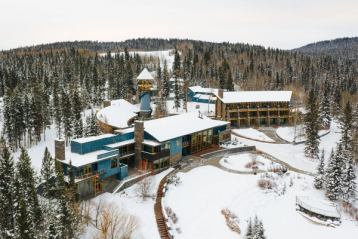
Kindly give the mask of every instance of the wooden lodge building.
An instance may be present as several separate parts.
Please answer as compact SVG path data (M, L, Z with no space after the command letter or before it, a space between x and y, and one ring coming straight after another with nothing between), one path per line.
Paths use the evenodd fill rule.
M215 109L215 118L221 120L230 122L232 127L249 127L272 126L287 125L291 123L293 118L291 101L292 91L243 91L227 92L220 89L218 92Z

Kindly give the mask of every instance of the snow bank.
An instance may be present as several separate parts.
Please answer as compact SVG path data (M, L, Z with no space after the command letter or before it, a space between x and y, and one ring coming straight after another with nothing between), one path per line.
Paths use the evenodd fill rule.
M256 140L267 142L275 142L275 141L262 132L259 131L255 129L251 128L246 128L244 129L233 129L232 131L238 135L251 139Z

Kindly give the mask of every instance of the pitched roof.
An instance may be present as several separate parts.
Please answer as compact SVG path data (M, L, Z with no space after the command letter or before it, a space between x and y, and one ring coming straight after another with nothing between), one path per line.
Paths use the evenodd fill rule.
M222 98L217 95L219 94L216 94L217 97L221 99L224 103L238 103L259 102L287 102L291 101L292 91L234 91L232 92L223 92L223 96Z
M199 112L193 112L172 116L166 117L158 119L146 121L144 123L144 130L151 135L157 140L161 142L187 135L212 128L229 124L229 122L216 120L213 120L203 115L199 116Z
M148 68L144 68L140 74L138 75L137 80L154 80L153 76L151 74L147 69Z

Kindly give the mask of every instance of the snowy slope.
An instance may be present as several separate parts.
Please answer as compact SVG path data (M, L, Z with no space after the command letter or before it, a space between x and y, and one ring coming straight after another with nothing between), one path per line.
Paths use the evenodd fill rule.
M273 191L263 191L257 187L257 180L261 177L258 175L242 175L225 172L217 168L210 166L203 166L192 170L187 173L179 173L182 183L177 186L171 186L165 198L165 204L173 210L177 215L178 221L175 227L180 229L181 233L176 233L175 238L182 239L188 239L195 238L200 239L223 238L228 239L243 238L246 228L248 219L257 215L263 221L265 230L266 238L277 239L283 239L288 238L292 239L313 238L336 239L340 238L351 239L356 238L358 231L358 225L351 221L344 215L341 226L334 228L314 224L303 217L295 211L295 197L298 195L309 195L318 198L324 198L323 193L312 188L312 177L293 174L276 178L275 182L281 186L286 184L286 193L282 195ZM234 233L226 226L224 218L220 211L225 208L227 208L239 217L240 227L242 232L241 237ZM289 186L292 177L293 187Z
M95 204L101 201L101 203L106 204L112 204L116 205L122 209L126 213L130 214L134 216L138 219L139 227L137 230L133 239L143 239L147 238L154 239L158 239L160 238L156 223L154 212L154 206L155 200L150 198L149 198L144 201L137 195L137 183L122 192L114 194L108 193L103 194L93 199L93 201ZM168 173L174 169L171 168L151 177L153 183L150 194L155 195L161 180ZM84 235L83 233L81 239L92 239L96 232L96 229L91 226L86 228Z
M133 56L135 54L137 54L142 57L151 57L156 58L160 60L160 64L163 69L165 59L167 62L167 66L169 70L171 70L174 62L174 53L172 49L168 49L170 50L151 51L130 51L129 54ZM100 56L104 56L108 53L101 53ZM118 53L112 53L112 57L113 56ZM124 54L124 52L120 52L119 54Z

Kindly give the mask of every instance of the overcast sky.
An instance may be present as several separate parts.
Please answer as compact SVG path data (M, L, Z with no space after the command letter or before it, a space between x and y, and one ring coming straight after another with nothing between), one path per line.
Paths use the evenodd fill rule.
M77 40L121 41L127 39L141 37L172 38L185 38L220 42L225 41L258 44L268 47L291 49L316 41L344 37L358 36L358 0L215 0L110 0L63 0L59 1L47 0L0 0L0 49L7 49L22 46L60 41Z

